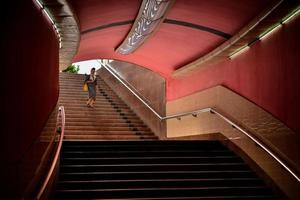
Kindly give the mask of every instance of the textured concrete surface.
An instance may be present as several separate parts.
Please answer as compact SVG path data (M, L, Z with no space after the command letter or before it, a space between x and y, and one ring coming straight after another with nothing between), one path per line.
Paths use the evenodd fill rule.
M258 139L281 159L296 172L299 172L300 166L300 158L299 156L300 148L299 144L300 140L298 135L274 117L253 103L222 86L218 86L213 88L167 103L167 115L179 113L207 107L212 107L224 114L233 121L238 124ZM300 187L299 183L270 156L261 148L260 148L244 134L237 130L214 114L208 113L199 114L197 118L190 116L181 118L181 120L173 119L167 121L167 137L172 138L195 135L195 138L201 138L202 134L206 139L209 133L213 134L220 133L225 136L227 140L233 143L263 170L278 186L282 190L289 195L289 198L294 199L299 198L299 191Z

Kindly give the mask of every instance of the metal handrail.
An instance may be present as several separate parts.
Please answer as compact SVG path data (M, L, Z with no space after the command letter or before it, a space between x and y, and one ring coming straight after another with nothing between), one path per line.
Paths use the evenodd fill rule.
M65 123L65 114L64 107L62 106L60 106L58 115L62 116L61 117L61 131L58 146L56 151L55 154L53 161L45 179L36 197L37 200L41 199L42 195L43 195L51 177L54 171L55 167L57 164L59 157L62 145L64 135ZM57 128L56 129L57 131Z
M109 64L105 64L107 65L100 63L102 62L98 62L109 72L120 82L135 96L147 107L161 120L163 120L163 116L162 118L159 113L155 111L155 109L153 108L143 99L130 87L117 75L116 74L112 68Z
M182 117L191 115L195 116L200 113L203 113L210 112L215 114L229 124L241 132L245 135L264 150L273 158L286 170L300 183L300 179L295 172L291 169L278 157L269 149L264 144L254 137L246 130L240 126L224 115L219 112L214 108L208 107L209 108L198 109L193 111L181 113L176 114L162 117L149 105L143 99L139 97L139 95L134 92L130 87L126 85L124 81L117 75L115 73L111 66L108 64L105 65L103 63L102 66L116 78L120 82L135 96L147 107L162 121L163 120L167 120L175 118L179 119Z

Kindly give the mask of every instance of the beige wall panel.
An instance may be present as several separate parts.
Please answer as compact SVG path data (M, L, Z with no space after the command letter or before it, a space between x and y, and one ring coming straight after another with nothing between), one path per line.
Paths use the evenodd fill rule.
M217 103L217 90L219 86L210 89L204 90L206 91L196 93L179 99L177 100L167 102L166 111L167 115L177 114L178 113L192 111L196 109L206 108L209 105L214 107Z
M165 121L161 122L159 118L139 100L126 88L115 78L105 69L101 68L98 72L98 73L101 77L116 93L132 110L136 113L159 138L164 139L166 136L166 128ZM157 88L153 87L152 90L159 90L155 92L158 94L162 87ZM160 111L164 114L165 104L163 106L156 104L159 107L163 107L164 109ZM140 83L145 85L143 81L140 81ZM145 91L150 89L151 88L146 88ZM164 90L160 92L164 93ZM135 87L139 87L138 85ZM150 94L152 93L148 93L146 94ZM162 103L164 102L163 100Z
M196 135L212 133L216 133L220 131L219 119L214 115L210 113L202 113L197 117L189 116L181 118L181 119L182 120L174 119L167 120L168 133L167 137L180 137L185 136Z
M211 107L224 114L233 121L247 130L254 136L258 138L289 166L297 172L300 172L300 140L298 135L274 117L256 105L246 99L222 86L218 86L213 88L193 94L171 102L167 102L167 115L196 110L197 109ZM189 137L189 139L195 139L208 138L210 133L214 139L221 139L214 133L220 133L225 136L225 143L228 141L232 142L238 149L245 154L264 171L267 177L271 177L273 183L274 181L283 192L291 199L300 199L300 183L278 164L277 162L261 148L259 147L245 135L231 126L215 115L210 113L199 114L197 118L191 116L182 118L181 120L173 119L167 121L167 137L173 139L183 137Z
M153 107L156 112L158 112L161 116L165 115L166 104L165 93L166 95L165 86L165 79L159 75L147 69L137 65L129 63L118 61L114 61L109 64L118 74L121 78L130 84L147 103Z

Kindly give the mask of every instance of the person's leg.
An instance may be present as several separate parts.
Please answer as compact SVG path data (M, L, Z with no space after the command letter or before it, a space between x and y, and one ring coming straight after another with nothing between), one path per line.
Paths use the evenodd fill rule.
M91 97L91 101L90 106L93 107L94 107L94 105L96 98L96 90L95 86L90 88L91 90L89 91L91 91L90 95L91 93L90 99Z
M92 99L94 95L93 94L93 87L89 85L88 86L88 97L89 97L87 102L87 106L90 107L91 105Z
M90 97L86 103L88 107L91 103L92 99Z
M94 107L95 99L96 98L91 98L91 101L90 106L93 107Z

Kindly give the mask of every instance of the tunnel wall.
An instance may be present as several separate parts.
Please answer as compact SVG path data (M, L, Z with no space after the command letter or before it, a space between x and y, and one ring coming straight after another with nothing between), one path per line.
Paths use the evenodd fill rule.
M49 116L56 104L59 90L58 79L59 44L54 29L39 7L31 0L25 0L23 1L18 1L18 5L5 5L9 12L5 13L3 27L4 27L1 39L1 46L2 64L1 91L3 95L1 98L1 114L3 118L1 128L1 154L5 161L5 165L1 165L6 170L1 170L3 174L1 181L5 182L3 190L9 195L9 199L18 199L24 189L22 185L23 181L23 177L28 171L21 169L24 157L38 138ZM11 2L10 4L16 4L16 2Z
M300 114L300 91L299 87L300 83L300 69L299 65L300 61L300 14L298 16L262 40L255 43L246 51L231 60L226 60L200 70L182 78L176 79L169 79L167 82L167 101L170 102L205 90L219 85L223 86L233 91L249 100L270 113L296 132L300 133L299 112Z

